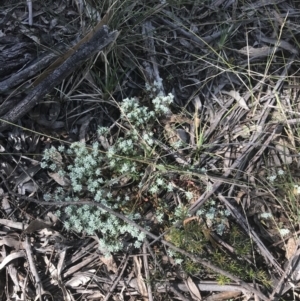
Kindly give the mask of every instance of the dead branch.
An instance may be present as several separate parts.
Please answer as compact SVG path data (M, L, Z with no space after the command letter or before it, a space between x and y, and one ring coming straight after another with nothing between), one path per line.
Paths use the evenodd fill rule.
M84 62L88 59L92 57L95 53L100 51L109 44L114 41L117 36L118 32L116 31L109 33L109 29L107 26L103 26L100 30L96 32L92 38L86 43L84 44L71 56L55 70L43 81L29 92L22 102L17 105L8 113L1 118L0 131L1 132L9 127L8 126L15 122L27 113L36 105L40 102L43 97L51 92L55 86L56 86Z

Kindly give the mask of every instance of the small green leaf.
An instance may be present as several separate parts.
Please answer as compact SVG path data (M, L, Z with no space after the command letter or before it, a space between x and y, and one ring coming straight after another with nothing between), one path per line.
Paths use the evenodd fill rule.
M164 171L167 171L164 165L160 164L159 164L155 166L158 170L166 172Z

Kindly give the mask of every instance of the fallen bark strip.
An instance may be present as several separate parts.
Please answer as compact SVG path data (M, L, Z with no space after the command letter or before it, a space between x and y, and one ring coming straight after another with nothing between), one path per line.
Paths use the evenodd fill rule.
M37 60L32 63L26 68L23 70L0 82L0 93L2 93L6 92L15 87L23 83L28 79L34 76L40 72L40 70L44 69L46 67L56 59L57 55L56 53L50 52L52 53L47 53L45 54Z
M30 269L33 277L33 281L36 289L36 295L38 296L44 293L46 291L44 291L41 279L36 267L33 257L33 255L30 242L29 239L29 237L26 237L24 242L23 245L27 255L28 263Z
M104 25L108 24L112 14L110 8L105 15L91 31L86 35L78 42L76 43L70 48L61 56L56 59L47 69L43 71L43 73L39 75L35 81L32 83L33 87L37 86L40 82L44 80L48 75L49 74L70 57L75 51L79 49L79 48L82 44L86 43L93 37L94 33L101 29Z
M94 35L89 41L84 44L71 56L55 70L44 80L29 92L22 102L17 105L0 119L0 132L8 128L8 126L14 123L32 109L34 106L38 104L45 95L50 93L53 89L56 86L84 62L94 55L96 52L100 51L105 47L116 39L118 33L117 31L109 32L108 26L104 26L98 31Z
M195 281L196 286L197 286L200 291L217 292L241 292L245 294L249 291L237 284L230 284L220 285L215 281ZM159 293L166 292L168 287L173 287L183 292L187 292L188 290L185 284L180 281L168 280L163 280L165 281L161 281L157 284L155 286L156 291L161 292ZM130 281L134 281L136 279L134 279ZM131 282L129 282L129 285L131 285ZM249 285L252 286L251 282Z

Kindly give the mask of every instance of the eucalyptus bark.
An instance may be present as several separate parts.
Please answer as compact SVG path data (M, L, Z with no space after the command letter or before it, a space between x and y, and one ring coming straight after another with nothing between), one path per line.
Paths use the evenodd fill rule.
M44 80L31 90L23 100L12 108L8 113L1 117L0 122L0 132L6 129L27 113L42 100L44 96L48 94L63 80L83 63L116 39L118 33L117 31L109 32L109 28L104 25L101 29L97 31L89 41L79 47L71 56L49 75Z

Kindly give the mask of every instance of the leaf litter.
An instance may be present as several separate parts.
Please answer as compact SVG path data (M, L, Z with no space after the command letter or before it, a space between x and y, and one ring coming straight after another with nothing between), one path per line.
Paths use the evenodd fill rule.
M106 25L121 32L113 44L99 54L96 60L66 78L30 112L25 112L15 127L1 133L1 202L0 236L1 255L0 272L6 283L0 286L2 300L34 300L41 299L74 300L78 298L105 300L111 297L115 300L164 300L168 299L219 300L239 297L278 300L280 292L291 298L291 288L298 290L298 258L299 146L298 136L299 110L298 95L299 81L297 57L299 28L297 9L285 1L259 1L245 4L214 1L207 6L197 0L183 3L176 1L143 4L132 1L117 2L110 7L106 1L77 2L75 7L67 1L54 1L48 6L44 3L32 2L33 20L26 12L26 3L4 1L3 10L0 14L0 60L5 63L0 66L1 117L12 110L17 103L21 103L28 92L61 63L92 35L91 24ZM161 93L172 92L175 98L172 110L155 130L164 137L163 141L155 141L161 155L175 161L179 170L192 164L207 171L200 179L194 176L184 177L171 172L170 177L179 192L165 197L180 204L180 189L197 187L197 197L189 205L189 213L194 214L214 199L219 199L218 205L231 210L231 219L225 224L229 232L236 224L250 237L253 248L260 250L254 257L246 256L253 266L262 267L271 280L271 285L256 277L252 281L260 290L247 290L240 282L221 283L213 271L201 270L190 274L170 260L164 264L156 259L166 254L163 245L156 243L149 245L139 252L124 248L124 253L105 258L98 248L99 237L87 236L65 231L55 214L56 208L44 204L36 205L29 200L44 201L43 195L59 186L69 187L69 180L57 174L40 168L43 150L60 142L93 141L98 126L117 128L119 112L115 102L130 96L143 97L145 83L162 82ZM223 243L214 228L207 228L207 237L216 239L207 248L210 255L226 248L235 255L237 246L228 241ZM142 180L149 186L154 169L150 164ZM102 137L101 142L107 150L113 143L114 137L106 138ZM168 168L160 161L155 169L168 174ZM186 224L203 222L204 218L192 218ZM171 149L170 144L185 144L175 152ZM229 290L233 295L221 295ZM131 182L127 181L124 186L130 186Z

